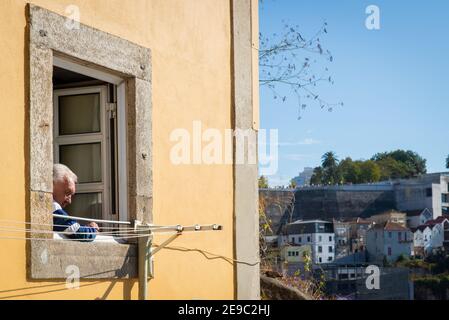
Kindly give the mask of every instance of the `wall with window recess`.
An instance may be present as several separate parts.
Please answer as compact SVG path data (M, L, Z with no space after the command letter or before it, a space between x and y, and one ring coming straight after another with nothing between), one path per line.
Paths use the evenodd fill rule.
M216 128L222 131L232 127L231 20L230 1L132 0L35 0L29 2L66 16L66 8L73 4L80 8L80 22L152 49L153 154L154 194L153 220L157 224L203 224L216 223L224 225L224 231L181 235L171 246L201 249L228 257L233 257L233 165L173 165L170 161L170 133L176 128L185 128L192 134L192 121L200 120L204 129ZM29 134L26 116L28 87L26 19L26 0L1 0L0 5L0 90L1 94L0 139L0 225L6 225L3 220L25 221L26 199L26 172L27 154L26 145ZM207 260L201 253L163 250L155 256L155 279L149 282L150 299L232 299L234 295L234 266L222 259ZM82 281L79 290L67 290L64 281L26 281L26 241L0 239L0 298L39 299L137 299L137 280L106 281L102 280ZM168 236L157 236L154 242L161 243ZM0 230L0 237L13 235ZM16 233L15 236L24 237L25 233Z

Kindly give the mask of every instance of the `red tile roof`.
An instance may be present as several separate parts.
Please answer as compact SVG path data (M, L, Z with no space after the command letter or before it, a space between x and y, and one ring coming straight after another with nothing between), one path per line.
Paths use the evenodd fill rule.
M411 230L407 228L400 224L388 221L383 223L374 225L373 229L379 229L387 231L407 231Z
M385 225L384 230L389 231L409 231L409 229L400 224L388 221Z

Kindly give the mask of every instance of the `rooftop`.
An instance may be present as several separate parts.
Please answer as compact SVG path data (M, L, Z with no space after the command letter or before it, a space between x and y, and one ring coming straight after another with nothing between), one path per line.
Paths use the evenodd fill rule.
M379 230L390 231L408 231L411 230L405 227L400 224L388 221L383 223L374 225L373 229Z

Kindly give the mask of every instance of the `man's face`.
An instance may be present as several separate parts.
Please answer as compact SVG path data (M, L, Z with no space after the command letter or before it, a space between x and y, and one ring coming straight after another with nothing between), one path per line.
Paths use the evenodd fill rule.
M75 187L75 183L70 179L65 178L63 181L59 181L55 183L53 183L53 198L56 202L60 204L62 208L64 208L71 203L72 199L72 197L75 193L76 189Z

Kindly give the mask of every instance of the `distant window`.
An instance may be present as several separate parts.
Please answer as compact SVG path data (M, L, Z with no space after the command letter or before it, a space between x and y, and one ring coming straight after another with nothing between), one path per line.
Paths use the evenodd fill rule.
M299 252L297 250L295 253L295 256L299 256Z
M388 256L391 256L392 255L392 251L391 247L388 247Z
M318 246L318 252L321 253L322 253L322 246Z
M320 256L319 258L319 262L321 263L322 262L322 258Z
M334 247L330 246L328 248L329 253L332 253L333 252L333 248Z
M322 236L319 236L319 242L323 241L322 240Z
M298 243L301 243L302 242L302 238L300 237L298 237Z
M432 188L426 188L426 197L432 197Z
M310 242L311 240L310 236L307 237L307 242Z
M392 238L392 232L388 232L389 239L390 238Z
M329 236L329 240L331 243L332 239L332 236Z
M332 257L328 257L328 261L332 261Z

